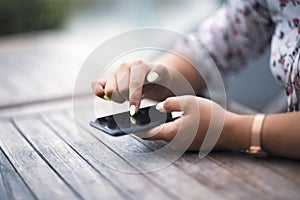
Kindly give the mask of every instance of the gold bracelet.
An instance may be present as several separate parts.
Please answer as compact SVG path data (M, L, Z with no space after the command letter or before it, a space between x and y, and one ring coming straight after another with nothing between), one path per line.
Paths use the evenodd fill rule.
M262 136L262 129L264 121L266 115L264 114L259 114L255 115L252 125L251 132L251 143L249 149L246 150L246 153L256 156L260 157L264 157L269 156L267 155L269 154L262 150L262 144L261 146Z

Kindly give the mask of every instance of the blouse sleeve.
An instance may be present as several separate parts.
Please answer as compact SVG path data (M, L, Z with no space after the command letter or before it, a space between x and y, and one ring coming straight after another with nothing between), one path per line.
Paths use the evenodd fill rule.
M224 77L231 73L239 70L243 66L245 66L247 59L255 57L263 52L270 42L274 27L270 14L265 1L243 0L232 0L227 3L213 15L201 23L195 30L195 31L188 35L190 39L196 42L204 48L213 60ZM198 55L191 55L194 53L189 48L188 41L183 44L184 53L191 57L194 57Z

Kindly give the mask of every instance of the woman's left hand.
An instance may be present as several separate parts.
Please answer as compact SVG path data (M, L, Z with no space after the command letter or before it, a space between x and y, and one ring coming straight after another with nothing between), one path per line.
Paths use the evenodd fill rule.
M183 111L183 115L179 118L174 121L163 124L145 133L136 134L140 137L151 140L163 140L170 142L174 139L176 135L180 135L177 140L174 144L173 148L178 149L185 148L187 144L189 145L187 150L194 151L199 150L202 144L207 132L211 122L212 116L214 114L214 125L221 126L220 132L215 139L215 144L214 149L225 149L225 142L226 138L230 132L231 124L232 119L236 116L236 114L229 112L224 109L219 105L210 100L204 98L192 96L181 96L177 97L172 97L168 98L164 101L157 105L157 109L163 112ZM190 141L190 143L183 144L183 143ZM216 132L216 129L213 130Z

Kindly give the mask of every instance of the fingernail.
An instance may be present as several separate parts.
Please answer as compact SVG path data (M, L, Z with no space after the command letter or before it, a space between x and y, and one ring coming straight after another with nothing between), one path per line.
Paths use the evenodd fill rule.
M136 119L134 117L130 117L131 124L135 124L134 125L136 124Z
M136 112L136 106L135 105L131 105L130 108L130 115L133 116Z
M159 75L157 74L159 73L154 72L150 72L147 76L147 80L148 82L152 82L156 81Z
M163 107L164 103L165 102L161 102L157 104L155 108L157 108L155 109L161 112L165 112L164 105Z
M103 98L104 100L111 101L111 98L106 95L104 95Z

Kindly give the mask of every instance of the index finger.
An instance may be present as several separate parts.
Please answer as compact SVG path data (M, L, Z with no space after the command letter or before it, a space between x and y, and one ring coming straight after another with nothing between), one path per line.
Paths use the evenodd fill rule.
M150 70L149 66L148 66L144 64L131 68L130 76L129 91L130 112L133 116L138 110L140 105L140 103L142 96L143 85L144 85L146 75L147 75Z

